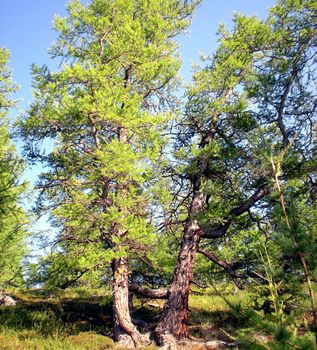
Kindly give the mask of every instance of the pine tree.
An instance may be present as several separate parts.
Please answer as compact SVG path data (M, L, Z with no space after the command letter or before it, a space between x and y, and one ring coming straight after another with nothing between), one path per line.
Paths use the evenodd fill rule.
M151 221L151 194L150 185L154 175L155 164L165 140L161 135L168 122L168 102L176 82L176 75L180 65L175 36L187 28L192 12L198 1L152 0L95 0L86 6L75 0L68 4L68 18L55 17L55 28L59 33L58 39L51 49L52 56L61 58L60 71L52 72L46 67L33 67L36 100L22 124L21 133L28 141L29 155L44 162L48 167L48 171L42 174L40 185L43 191L38 207L50 204L54 221L60 228L57 256L65 255L66 259L75 259L80 270L101 269L111 262L113 278L114 338L126 346L138 345L145 340L133 324L129 313L128 294L129 258L146 257L156 239ZM44 156L36 146L47 138L52 144L52 151Z
M223 236L232 225L233 218L242 215L267 194L267 187L257 186L245 180L244 174L248 160L248 150L243 148L241 144L246 138L246 133L255 128L256 124L248 110L248 99L243 89L244 83L253 78L253 56L247 46L248 35L254 36L260 25L259 21L236 16L233 34L222 30L221 45L208 66L195 72L192 85L188 89L188 101L178 136L176 156L180 167L174 171L186 180L184 187L177 190L183 195L175 201L181 200L182 206L178 205L179 215L184 223L182 242L167 301L160 321L156 331L161 342L164 343L164 334L172 334L176 339L188 336L187 324L188 314L188 296L193 277L195 255L199 251L209 257L213 254L203 251L203 245L199 248L201 239L215 239ZM220 265L220 260L214 259ZM186 202L181 198L187 198Z
M313 316L316 341L317 343L317 316L312 281L314 274L315 259L313 255L315 238L313 231L316 200L314 196L315 186L316 169L313 165L316 161L316 141L314 128L316 124L316 97L314 91L316 84L316 73L315 68L317 37L317 29L316 12L312 1L278 1L276 6L270 12L267 22L271 32L265 48L264 46L262 65L257 70L257 79L248 88L250 96L257 107L256 115L263 126L260 133L262 139L258 146L257 157L261 161L260 169L270 174L272 191L271 196L276 205L271 203L270 210L263 214L271 224L270 238L282 254L279 263L286 268L281 278L285 290L291 289L293 285L306 283ZM294 282L298 270L304 277Z
M284 161L283 181L296 177L300 171L313 161L315 149L313 130L316 101L312 94L314 81L313 64L316 53L316 17L310 1L278 1L264 22L256 18L237 15L234 20L235 27L231 32L222 27L220 31L220 46L209 65L195 73L193 85L188 89L188 102L178 140L179 169L175 170L174 177L180 174L179 186L176 192L179 205L174 205L181 212L176 215L183 226L181 247L164 311L156 332L163 343L165 334L171 334L178 339L187 335L188 302L189 288L192 281L195 255L199 252L229 273L233 278L240 277L229 264L219 258L210 249L216 250L225 245L232 235L246 230L255 224L253 214L248 215L274 188L271 164L264 158L273 150L278 153L292 145Z
M21 205L21 196L25 190L25 185L21 181L21 177L23 169L23 165L10 138L9 131L10 124L8 115L11 108L15 107L15 102L11 98L11 94L16 90L16 86L13 82L11 76L11 72L7 64L9 59L9 53L6 49L0 48L0 137L1 141L0 150L0 266L1 270L0 285L4 288L10 285L14 285L21 281L22 273L22 259L26 253L26 229L27 219L24 211Z

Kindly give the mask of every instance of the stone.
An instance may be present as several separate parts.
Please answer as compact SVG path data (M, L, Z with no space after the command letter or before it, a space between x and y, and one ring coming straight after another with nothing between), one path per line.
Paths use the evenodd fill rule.
M161 336L161 341L163 345L160 349L161 350L178 350L178 346L175 338L170 334L165 334Z
M16 305L16 301L12 298L9 296L2 294L0 294L0 306L3 307L10 306L14 306Z
M215 340L213 341L208 341L205 345L206 349L209 350L218 350L227 348L228 343L219 340Z
M194 344L191 349L192 350L206 350L206 348L204 344L202 343L196 343L198 344Z

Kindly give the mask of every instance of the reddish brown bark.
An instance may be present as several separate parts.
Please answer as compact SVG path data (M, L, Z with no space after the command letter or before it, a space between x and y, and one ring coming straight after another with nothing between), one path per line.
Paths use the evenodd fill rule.
M129 291L148 298L155 299L166 299L168 294L168 290L166 289L153 289L144 287L137 285L129 285Z
M164 343L164 336L170 334L179 339L188 336L187 322L188 320L188 301L190 288L193 278L193 272L194 260L198 245L200 236L198 222L194 220L193 221L189 221L185 228L184 237L174 273L172 282L168 294L168 299L164 307L160 321L155 331L157 339L160 344Z
M171 285L168 292L168 298L166 303L159 323L155 331L155 336L160 344L165 343L165 339L169 339L169 334L178 339L183 338L188 336L188 330L187 326L188 316L188 301L190 288L193 278L193 272L195 256L199 248L199 244L201 237L208 238L215 238L226 233L232 222L231 218L220 227L213 230L202 229L195 218L196 214L203 209L204 202L202 194L200 190L200 186L202 179L198 178L195 183L192 204L189 213L189 219L185 227L181 247L178 258ZM261 188L242 204L231 211L232 216L239 216L248 210L270 192L267 188Z
M114 329L114 340L120 343L120 345L127 349L136 347L147 343L147 339L137 329L132 322L130 314L129 305L128 275L128 257L121 257L113 260L112 266L113 270L113 307Z
M188 329L187 325L188 317L188 301L190 288L193 278L193 271L195 255L197 251L201 233L197 220L194 218L196 213L203 209L203 196L200 190L201 180L199 177L195 183L192 202L189 212L189 219L185 227L181 246L173 276L172 282L168 292L168 298L165 304L160 321L155 331L155 335L159 344L164 344L167 336L171 335L176 338L180 339L188 336Z
M196 214L204 209L204 197L201 191L201 186L205 176L203 170L206 164L200 163L202 169L201 173L193 179L192 183L193 187L193 193L192 198L188 212L188 216L187 223L184 229L181 248L178 257L171 285L169 289L168 298L165 304L160 321L155 331L155 335L159 343L162 344L166 342L165 339L169 338L169 334L178 339L188 336L188 330L187 326L188 316L188 301L190 288L193 278L194 259L198 248L200 239L202 232L196 219ZM219 117L219 113L215 113L212 119L209 132L203 135L199 147L203 148L213 140L216 132L216 125ZM230 86L221 103L225 103L232 94L232 89Z

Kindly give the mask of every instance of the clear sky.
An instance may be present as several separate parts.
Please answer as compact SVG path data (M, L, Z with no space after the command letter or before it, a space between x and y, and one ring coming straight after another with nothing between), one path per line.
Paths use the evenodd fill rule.
M31 90L31 84L30 67L31 63L43 64L46 63L50 66L54 66L47 55L47 51L57 34L52 29L52 21L54 14L66 15L65 6L67 0L0 0L0 46L4 46L10 50L11 54L11 60L10 64L14 71L14 79L22 88L17 95L25 101L20 105L24 107L30 102L32 97ZM196 14L189 32L186 36L181 38L183 59L184 59L184 64L181 72L187 80L190 78L192 61L199 62L199 52L210 53L215 48L217 28L220 22L224 22L229 26L232 15L234 11L242 12L248 14L256 14L261 18L265 17L268 8L274 4L274 0L205 0L199 8Z
M52 29L52 20L55 14L66 15L65 5L68 0L0 0L0 47L5 47L11 51L10 65L13 70L14 80L21 86L17 96L21 101L18 106L24 110L32 100L32 94L30 68L32 62L41 65L45 63L50 67L55 68L57 63L50 61L47 51L57 34ZM266 16L268 8L274 4L274 0L204 0L202 4L197 11L188 34L180 38L182 55L184 62L181 73L186 80L190 79L192 62L199 62L200 53L211 54L216 46L216 34L218 26L222 21L230 27L232 15L235 11L251 15L255 14L262 18ZM39 172L39 167L27 168L25 176L34 183ZM37 226L45 227L45 222Z

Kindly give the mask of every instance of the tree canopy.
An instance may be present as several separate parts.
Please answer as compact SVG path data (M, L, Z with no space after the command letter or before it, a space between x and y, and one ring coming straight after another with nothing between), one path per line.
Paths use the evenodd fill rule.
M66 18L55 16L54 27L58 36L49 53L61 65L54 71L46 66L32 65L34 100L17 125L17 135L24 143L26 158L32 163L42 163L43 169L36 186L38 194L35 211L39 214L48 213L57 232L51 252L40 258L36 283L46 287L65 289L82 285L97 287L112 286L113 337L122 347L131 348L146 345L152 341L169 349L177 348L177 342L189 336L189 297L194 284L215 286L230 281L239 289L247 288L251 296L243 305L225 300L243 322L249 321L251 330L265 332L269 339L264 345L245 331L238 334L240 347L246 349L316 349L312 334L317 339L317 312L315 296L316 266L316 110L317 106L316 91L317 19L315 2L310 0L278 0L265 19L239 14L234 15L232 28L219 27L217 49L195 66L191 83L183 84L179 75L181 64L178 37L188 29L199 0L93 0L87 4L74 0L68 3ZM2 281L7 282L19 272L24 249L26 217L19 203L25 187L19 180L23 169L9 136L7 113L15 105L10 96L15 89L7 66L8 52L0 50L0 132L3 142L0 148L0 203L0 263L3 267ZM134 294L165 300L161 313L148 334L143 334L133 317L133 299ZM302 325L310 310L311 326ZM45 143L50 145L48 152L42 151ZM292 313L295 304L302 312Z
M27 217L21 203L21 197L26 194L25 189L25 185L21 180L21 176L24 168L22 161L18 156L9 134L10 129L9 116L10 109L15 106L15 102L11 97L12 92L16 91L16 86L11 78L11 72L8 66L9 53L6 49L0 48L0 136L1 140L0 151L0 265L1 269L0 286L5 287L8 285L14 285L21 282L22 272L22 259L26 254Z

